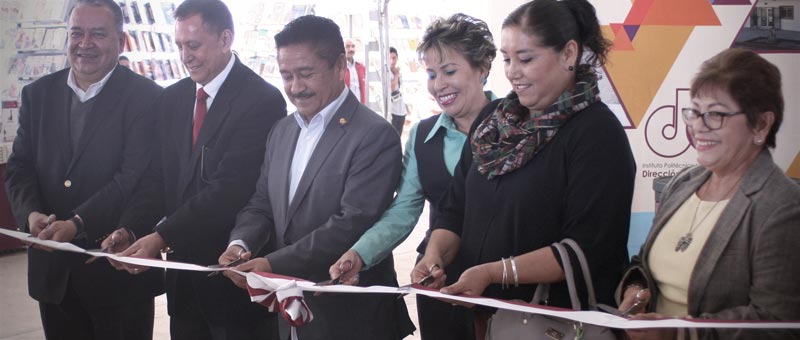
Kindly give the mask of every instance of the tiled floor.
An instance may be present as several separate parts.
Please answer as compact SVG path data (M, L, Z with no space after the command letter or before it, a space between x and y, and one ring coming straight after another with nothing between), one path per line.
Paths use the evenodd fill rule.
M30 298L27 293L27 259L24 252L0 255L0 340L35 340L44 339L36 301ZM414 231L404 243L394 250L396 269L400 285L409 283L409 274L412 268L417 254L415 249L428 228L427 208ZM156 300L154 339L159 340L169 339L169 317L166 310L166 297L161 294ZM417 324L415 298L411 295L407 295L405 299L409 309L411 319ZM412 340L419 340L418 332L412 336L405 338Z

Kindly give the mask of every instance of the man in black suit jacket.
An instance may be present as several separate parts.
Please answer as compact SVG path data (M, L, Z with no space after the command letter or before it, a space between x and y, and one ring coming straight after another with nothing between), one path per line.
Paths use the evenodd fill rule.
M68 57L72 67L41 78L23 89L19 128L7 166L5 183L12 209L21 228L40 238L73 243L84 248L100 248L100 242L111 233L116 241L146 234L147 230L117 228L124 202L129 199L149 162L152 145L149 136L154 126L153 105L162 88L116 63L125 41L120 7L111 0L79 0L71 11L68 26L70 32ZM153 297L163 292L162 274L155 270L142 276L133 276L116 271L103 260L85 264L87 256L32 247L28 251L28 282L30 295L39 302L45 336L49 339L151 339L153 326Z
M216 264L217 255L226 249L228 236L234 224L236 214L245 204L254 191L263 157L267 135L275 122L286 116L286 105L280 92L242 64L232 53L233 27L231 14L220 0L186 0L176 10L176 43L191 79L184 79L166 89L158 106L158 125L159 150L123 220L126 225L146 225L154 228L154 232L141 238L120 254L124 256L159 257L159 251L169 247L168 259L202 265ZM275 314L267 314L266 309L250 301L247 293L238 289L222 276L208 277L202 273L167 270L166 284L172 339L269 339L276 334ZM122 265L128 271L135 274L142 273L146 268Z

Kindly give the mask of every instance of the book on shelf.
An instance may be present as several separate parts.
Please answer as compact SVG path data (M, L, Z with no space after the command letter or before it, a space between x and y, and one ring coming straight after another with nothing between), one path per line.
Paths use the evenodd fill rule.
M42 22L47 23L58 22L62 22L66 21L68 11L72 1L26 0L24 1L20 1L21 6L18 21L23 22Z
M68 31L66 27L50 27L46 29L42 44L42 49L49 50L64 50L67 43Z
M164 19L164 23L167 25L173 25L175 21L174 17L175 5L173 2L163 1L161 3L161 8Z
M153 80L158 81L164 80L168 79L166 78L164 73L163 64L161 60L153 59L151 61L150 59L151 65L151 67L153 71Z
M14 100L4 100L2 103L2 111L0 111L0 143L7 143L12 142L16 136L18 125L18 113L19 115L18 101Z
M163 52L167 52L167 46L164 39L164 34L160 33L155 33L155 38L153 39L157 41L156 46L159 51Z
M149 2L144 4L144 10L147 20L148 23L152 25L156 23L155 16L154 18L152 7L150 3Z
M129 24L131 23L130 18L130 12L126 3L127 2L121 1L123 2L117 2L120 7L122 12L124 25L125 24Z
M399 17L402 28L406 29L410 28L409 24L408 19L405 15L400 15Z
M66 55L17 55L9 59L8 75L14 77L18 80L35 80L50 73L63 69L66 65Z
M138 24L142 24L143 22L137 1L131 1L130 3L130 7L132 16L134 23Z

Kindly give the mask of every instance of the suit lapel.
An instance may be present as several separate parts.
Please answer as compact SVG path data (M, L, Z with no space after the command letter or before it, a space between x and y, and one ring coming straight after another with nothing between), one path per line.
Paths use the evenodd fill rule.
M237 57L228 76L221 86L208 111L198 136L197 145L206 145L218 131L229 114L231 103L241 91L242 82L235 81L243 78L244 65L239 62Z
M69 110L71 103L71 97L73 92L67 84L67 79L69 72L65 71L64 76L56 80L53 86L53 100L46 103L43 120L47 120L48 132L48 140L55 143L62 161L58 163L61 170L65 169L68 176L71 165L74 161L72 145L69 128L64 128L70 126L69 116L70 118Z
M189 124L189 138L186 139L189 144L190 155L189 162L185 167L186 171L192 171L183 177L191 178L192 173L196 173L195 169L199 166L200 159L203 152L203 147L209 143L222 126L225 120L231 114L230 109L231 103L240 92L241 82L235 81L240 78L244 67L237 58L230 72L224 81L212 103L207 113L197 139L196 146L192 149L191 144L192 119ZM187 180L183 186L179 187L179 197L182 197L190 181ZM191 111L193 116L194 103L193 101ZM196 100L196 91L192 97Z
M352 120L352 117L358 106L358 100L350 93L329 122L308 163L304 171L293 199L290 203L287 215L287 220L290 220L303 200L315 178L327 159L335 153L335 147L341 139L346 133L346 124L339 123L342 121L347 122Z
M73 168L77 161L85 150L89 142L94 136L95 130L111 117L118 114L120 107L119 103L121 94L123 91L122 87L127 77L118 66L114 71L107 82L98 94L96 101L92 106L92 108L85 118L84 127L77 146L76 151L71 160L68 172Z
M279 243L283 243L285 231L288 226L288 211L290 202L288 202L292 161L300 131L299 127L294 120L294 116L286 118L291 120L289 133L280 137L278 143L284 142L289 143L285 146L278 146L272 153L276 156L264 162L268 161L277 167L276 178L270 184L274 183L277 185L270 185L270 197L275 203L274 215L277 234L277 239ZM274 191L274 196L271 191Z
M194 175L194 168L190 162L192 151L191 140L194 105L196 100L195 85L193 81L189 80L184 87L178 90L179 93L175 112L164 112L165 115L172 115L173 119L170 123L174 128L167 131L173 133L171 137L177 151L180 165L180 175L178 178L178 197L182 200L183 193Z

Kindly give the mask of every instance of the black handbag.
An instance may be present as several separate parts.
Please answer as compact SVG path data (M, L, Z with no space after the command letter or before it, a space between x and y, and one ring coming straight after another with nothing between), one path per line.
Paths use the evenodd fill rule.
M571 339L612 340L617 338L610 329L602 326L593 325L551 316L500 309L489 320L487 329L486 340L493 340L562 339ZM585 256L578 244L573 239L565 239L558 243L553 244L557 250L562 261L573 310L581 311L581 305L577 293L571 261L565 245L571 247L578 257L585 281L588 295L588 310L597 311L597 305L590 273ZM546 300L549 294L549 284L539 284L534 294L532 303Z

